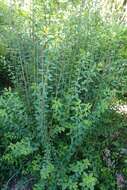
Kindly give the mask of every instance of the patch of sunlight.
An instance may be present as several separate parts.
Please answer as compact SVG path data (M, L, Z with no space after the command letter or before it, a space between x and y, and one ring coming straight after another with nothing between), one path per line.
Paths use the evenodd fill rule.
M113 108L117 113L126 114L127 114L127 104L123 104L125 105L117 105Z

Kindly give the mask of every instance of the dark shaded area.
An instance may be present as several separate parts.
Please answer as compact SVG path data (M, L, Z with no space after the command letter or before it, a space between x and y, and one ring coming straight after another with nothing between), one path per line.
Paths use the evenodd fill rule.
M13 86L11 80L8 75L8 73L0 73L0 92L5 88L7 88L8 90L8 88Z

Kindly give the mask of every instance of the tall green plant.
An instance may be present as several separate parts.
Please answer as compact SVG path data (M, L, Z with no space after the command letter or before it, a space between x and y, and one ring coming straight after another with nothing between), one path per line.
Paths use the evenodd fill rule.
M112 160L109 167L105 158L105 151L109 149L110 143L105 140L109 135L113 135L111 130L105 128L107 125L114 126L110 117L113 113L111 108L115 101L126 87L125 83L126 79L126 70L123 78L123 70L126 69L126 60L124 38L127 29L115 23L111 24L104 21L97 10L92 11L94 7L92 3L84 5L77 1L75 3L63 1L58 2L54 1L33 1L30 12L27 16L19 7L11 7L17 11L13 13L11 9L9 9L11 16L6 35L8 36L8 45L9 49L4 59L10 66L10 75L14 84L14 89L10 90L6 90L0 98L0 123L2 134L1 142L2 152L0 162L2 170L2 179L1 186L5 189L9 189L14 185L20 189L27 188L32 185L33 189L38 190L49 189L53 190L62 189L76 190L81 189L91 190L96 189L116 189L116 174L119 170ZM116 130L121 120L117 123L116 121ZM7 34L13 31L12 35ZM122 42L122 49L119 48ZM123 127L123 122L119 127ZM19 24L19 20L23 21ZM124 88L120 88L123 84ZM104 183L101 182L105 179Z

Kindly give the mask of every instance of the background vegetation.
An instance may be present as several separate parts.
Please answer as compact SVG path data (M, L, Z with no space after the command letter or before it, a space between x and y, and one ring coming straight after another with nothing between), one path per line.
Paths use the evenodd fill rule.
M0 0L0 110L0 185L2 190L9 190L13 189L22 190L26 189L41 190L112 190L127 189L127 142L126 138L127 134L127 115L116 108L126 103L127 99L127 38L126 15L126 1L121 2L113 1L107 1L53 0L13 1L8 2Z

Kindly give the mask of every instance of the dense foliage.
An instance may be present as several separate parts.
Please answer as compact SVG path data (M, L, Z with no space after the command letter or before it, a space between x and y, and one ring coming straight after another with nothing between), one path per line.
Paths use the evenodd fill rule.
M114 109L116 105L122 104L126 104L127 82L127 29L125 23L120 21L117 17L112 15L108 21L102 13L100 8L96 8L93 1L86 1L86 3L77 0L71 1L39 0L33 1L27 11L15 3L10 6L4 2L0 1L0 91L0 151L1 155L0 160L0 185L2 190L18 189L49 190L107 190L126 189L127 181L127 144L126 137L127 133L126 118L126 114L120 113Z

